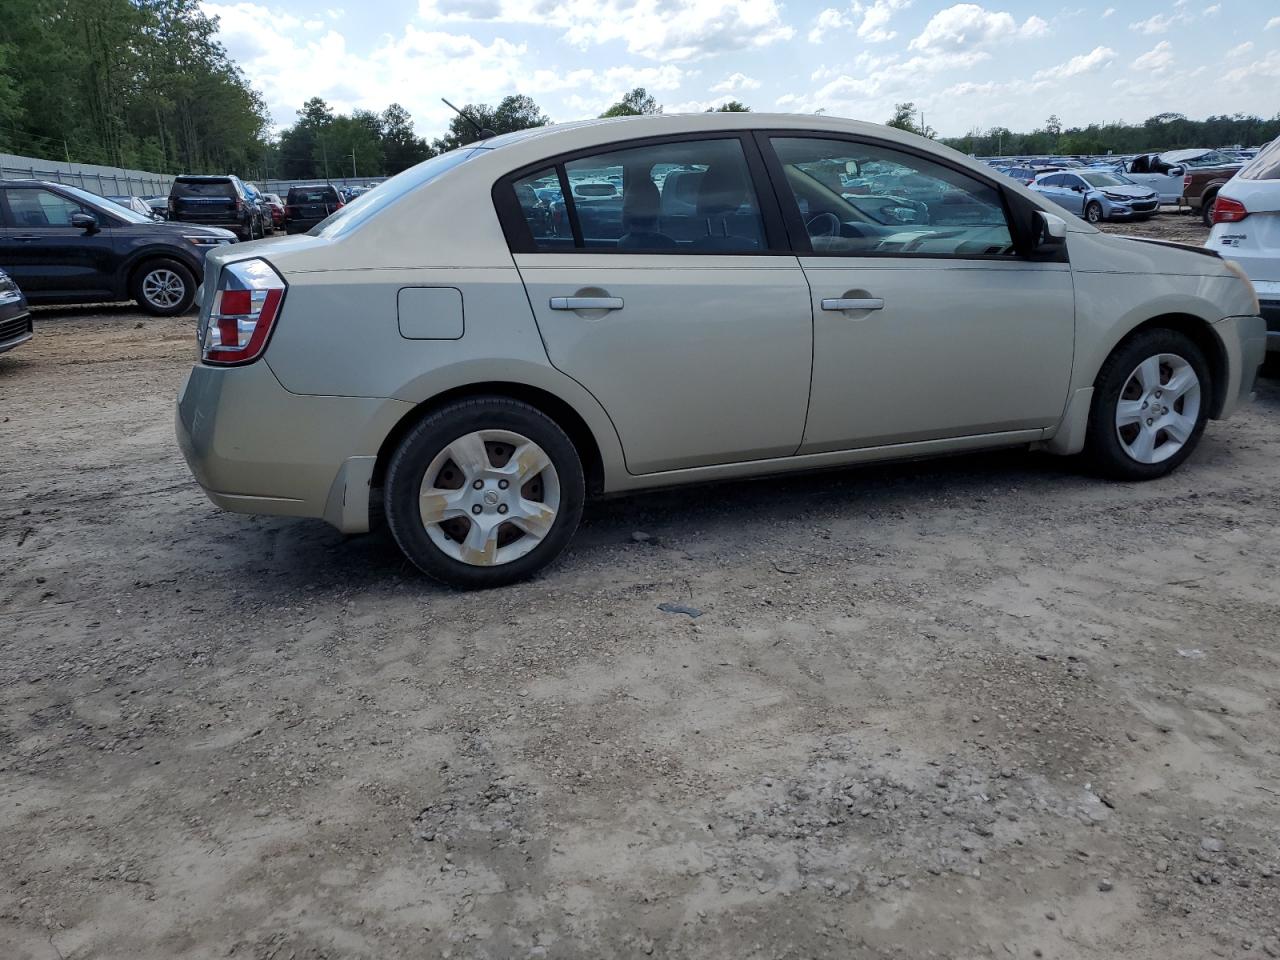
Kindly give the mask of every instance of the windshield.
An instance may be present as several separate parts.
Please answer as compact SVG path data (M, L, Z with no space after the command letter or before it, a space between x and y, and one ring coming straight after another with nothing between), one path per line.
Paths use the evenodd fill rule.
M409 193L480 153L486 152L491 148L467 146L442 154L416 165L384 182L375 190L368 191L333 213L310 231L311 235L332 238L340 236L356 228Z
M120 203L116 203L74 186L64 184L58 188L84 202L99 212L107 214L118 219L137 224L148 224L153 222L150 217L141 215Z
M1253 180L1280 180L1280 137L1267 146L1237 175L1242 179Z
M1083 173L1079 175L1091 185L1095 187L1107 187L1127 185L1131 184L1132 182L1114 175L1103 173Z

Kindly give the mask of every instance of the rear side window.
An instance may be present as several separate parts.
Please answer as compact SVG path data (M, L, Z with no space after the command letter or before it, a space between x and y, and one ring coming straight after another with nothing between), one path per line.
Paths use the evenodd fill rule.
M6 194L14 225L21 227L55 227L71 225L71 216L78 213L94 213L85 207L65 197L43 189L7 189Z
M176 197L234 197L236 193L233 184L228 180L208 181L192 181L179 179L174 182L172 189L172 195Z
M1238 176L1242 179L1251 180L1280 180L1280 138L1276 138L1239 172Z
M520 212L502 214L513 250L547 252L572 249L626 253L754 253L768 249L762 213L740 139L734 138L672 141L616 150L570 159L507 183L506 187L515 197L498 195L500 208Z

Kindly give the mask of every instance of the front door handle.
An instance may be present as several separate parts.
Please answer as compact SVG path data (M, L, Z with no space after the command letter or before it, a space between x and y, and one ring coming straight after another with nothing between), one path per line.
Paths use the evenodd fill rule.
M555 310L575 311L580 310L619 310L624 308L624 300L619 297L574 297L550 297L550 309Z
M822 299L821 304L822 309L826 311L836 311L879 310L884 308L884 300L880 298L835 298L831 299Z
M42 239L41 235L19 235L12 237L13 240L21 242L27 242L36 241Z

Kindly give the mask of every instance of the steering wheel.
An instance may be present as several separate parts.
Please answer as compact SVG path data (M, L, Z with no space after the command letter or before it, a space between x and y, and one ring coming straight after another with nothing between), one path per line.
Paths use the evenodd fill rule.
M821 212L808 220L805 225L810 238L828 238L840 236L842 222L836 215L830 212Z

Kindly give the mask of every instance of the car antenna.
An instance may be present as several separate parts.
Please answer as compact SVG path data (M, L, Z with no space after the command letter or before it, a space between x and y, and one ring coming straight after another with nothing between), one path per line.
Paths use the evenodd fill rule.
M496 136L497 135L493 130L483 127L472 117L446 99L442 97L442 101L470 124L475 130L479 140L485 140Z

